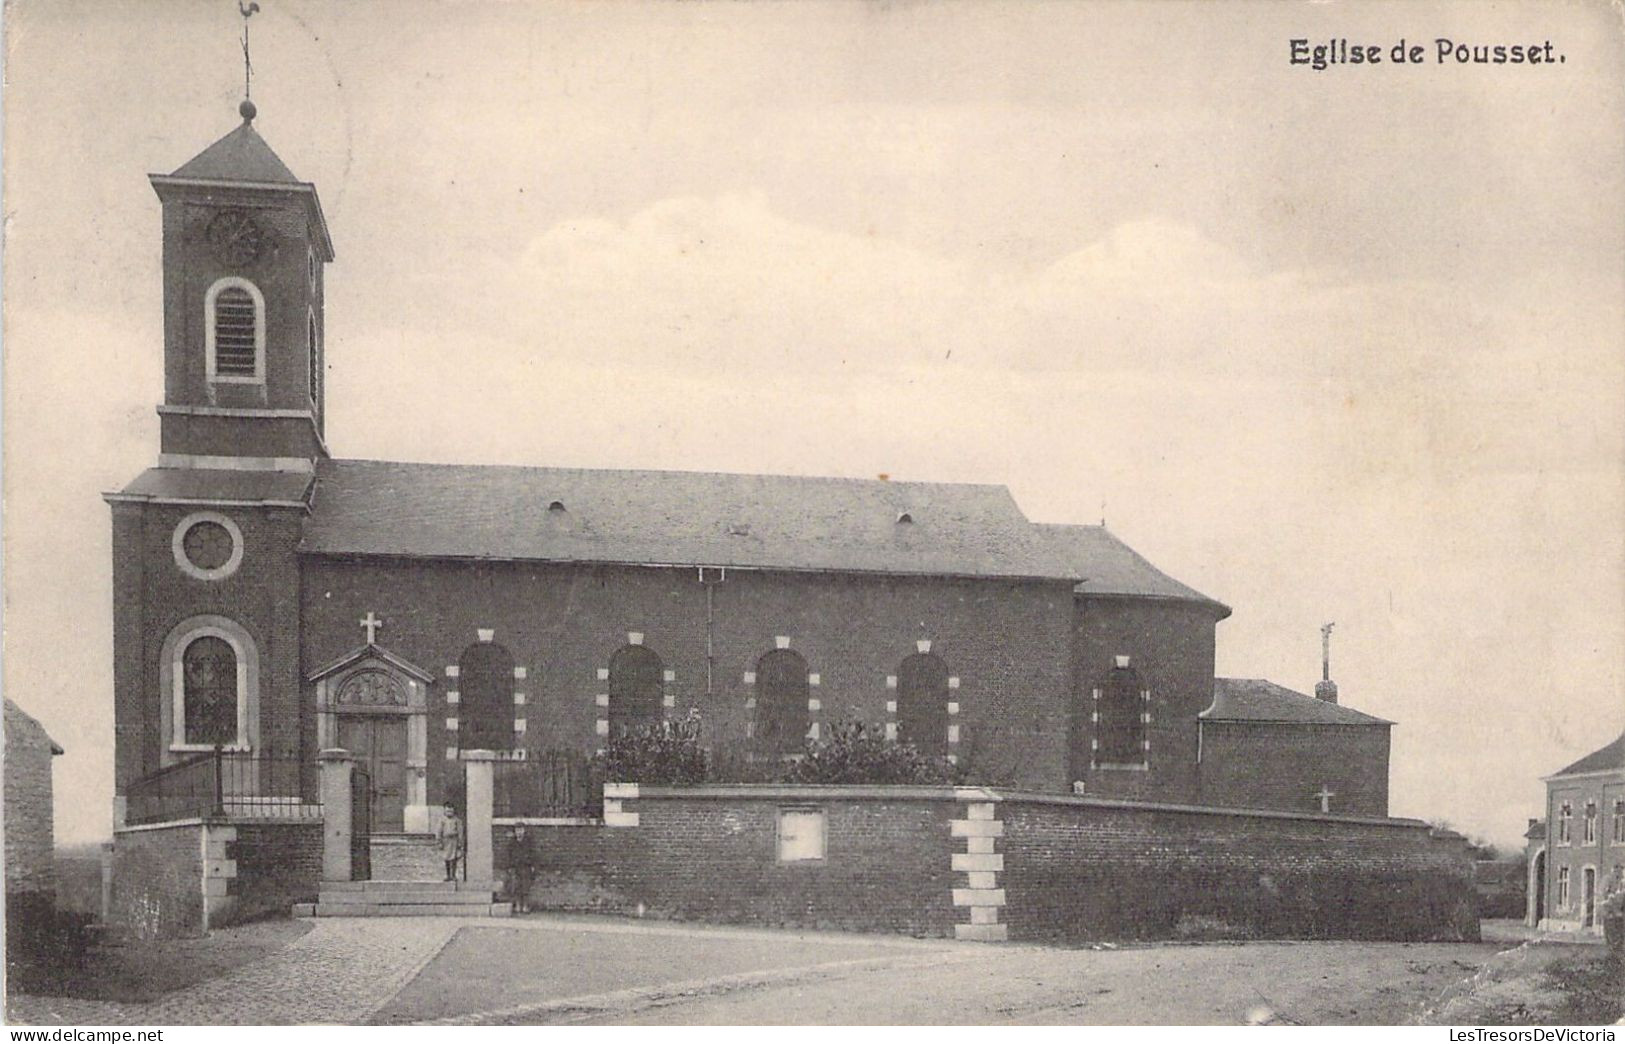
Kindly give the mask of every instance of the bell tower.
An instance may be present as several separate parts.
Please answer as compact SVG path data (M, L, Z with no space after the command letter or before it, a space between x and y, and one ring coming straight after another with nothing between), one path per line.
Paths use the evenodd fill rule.
M335 256L314 184L300 181L254 130L255 104L247 99L239 107L240 125L169 175L149 175L162 207L165 396L161 407L160 467L308 471L327 453L324 440L323 271Z

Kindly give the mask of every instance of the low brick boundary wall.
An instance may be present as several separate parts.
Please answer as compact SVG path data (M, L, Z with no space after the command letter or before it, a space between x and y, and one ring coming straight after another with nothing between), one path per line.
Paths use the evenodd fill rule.
M1436 832L1420 821L1214 809L1010 793L998 803L1006 868L1007 918L1011 938L1068 940L1192 937L1477 940L1478 927L1471 855L1460 835Z
M191 819L167 823L118 828L114 835L108 921L117 930L136 939L187 936L266 915L286 916L295 902L314 900L320 877L322 849L321 821L257 820L209 821Z
M1074 941L1105 938L1258 937L1434 939L1476 938L1470 857L1460 836L1437 834L1418 821L1199 808L952 787L714 785L684 788L611 784L606 790L606 821L530 821L539 859L530 898L535 908L600 911L726 923L878 931L993 941L1010 939ZM822 831L821 857L785 861L780 854L789 822L797 823L791 845L806 845L809 823ZM498 872L508 869L512 819L492 827Z

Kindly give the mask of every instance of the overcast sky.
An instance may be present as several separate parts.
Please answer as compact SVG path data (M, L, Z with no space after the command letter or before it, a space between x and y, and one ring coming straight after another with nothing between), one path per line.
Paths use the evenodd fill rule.
M327 282L328 440L338 457L773 472L1005 483L1035 521L1100 521L1172 574L1236 609L1219 627L1218 671L1309 690L1319 675L1319 624L1335 619L1333 670L1347 704L1394 721L1392 808L1512 844L1541 806L1541 777L1611 740L1625 723L1625 32L1607 5L1047 3L685 4L261 0L252 28L258 130L299 177L317 183L338 251ZM99 838L110 826L112 720L109 512L98 497L156 462L161 373L159 206L145 175L175 168L235 126L243 75L232 0L11 0L5 9L5 691L69 750L56 764L59 839ZM1291 38L1425 43L1427 65L1313 69L1288 63ZM1561 65L1434 65L1435 38L1482 44L1552 43Z

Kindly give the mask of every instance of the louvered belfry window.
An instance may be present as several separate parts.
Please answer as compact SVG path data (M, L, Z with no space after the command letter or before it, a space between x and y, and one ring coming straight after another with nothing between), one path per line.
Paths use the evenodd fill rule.
M256 302L249 292L239 287L229 287L221 290L215 298L213 319L215 338L215 376L254 378L258 376L257 313Z

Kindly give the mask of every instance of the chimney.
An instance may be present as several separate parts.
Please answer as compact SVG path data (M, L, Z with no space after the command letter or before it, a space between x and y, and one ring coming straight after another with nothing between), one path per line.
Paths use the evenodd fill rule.
M1336 684L1330 679L1329 668L1329 648L1331 633L1334 627L1334 623L1327 623L1321 629L1323 649L1323 679L1315 685L1315 698L1335 705L1338 701L1338 692Z

